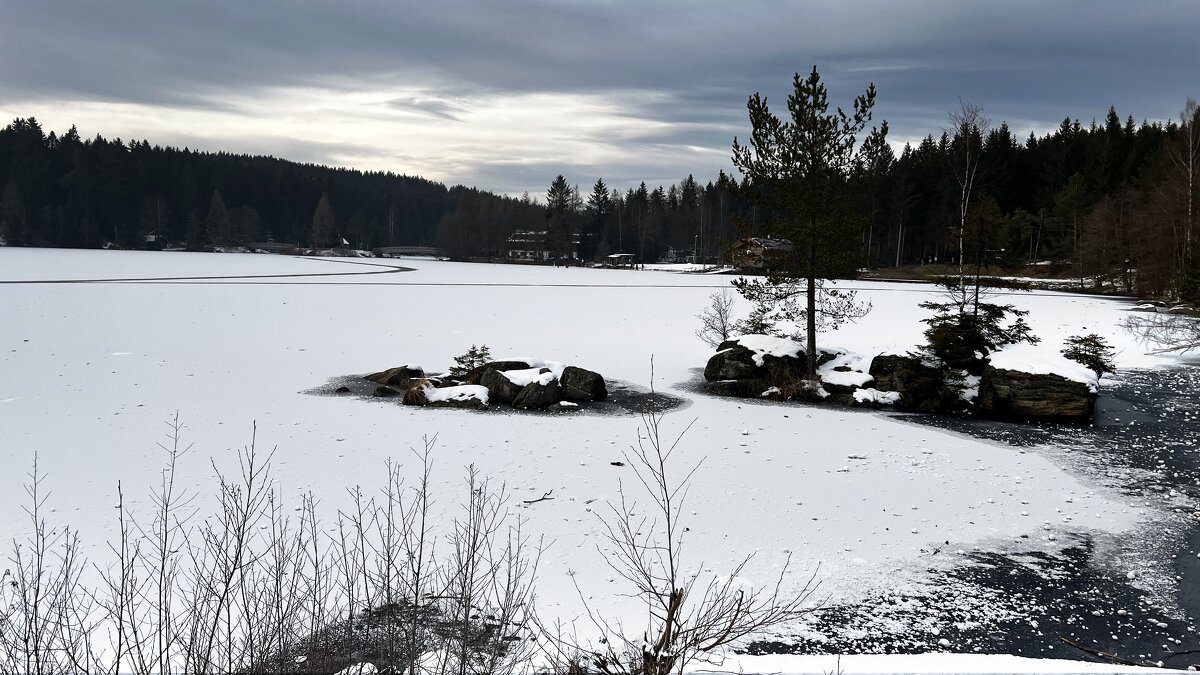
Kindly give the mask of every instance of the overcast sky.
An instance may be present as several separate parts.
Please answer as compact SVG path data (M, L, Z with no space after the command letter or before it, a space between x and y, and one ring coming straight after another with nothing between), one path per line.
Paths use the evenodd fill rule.
M279 0L3 0L0 4L0 117L37 117L47 130L62 131L75 123L82 134L284 157L292 160L410 174L502 192L542 194L558 172L587 190L598 176L615 187L676 182L691 172L702 182L728 170L731 140L747 134L746 98L761 90L781 113L793 73L818 65L836 104L846 105L872 81L879 91L875 117L889 120L892 141L900 143L939 131L959 98L982 105L994 121L1006 120L1021 137L1050 130L1068 115L1087 124L1113 106L1138 120L1174 118L1188 96L1200 97L1200 0L861 2L518 0L327 1Z

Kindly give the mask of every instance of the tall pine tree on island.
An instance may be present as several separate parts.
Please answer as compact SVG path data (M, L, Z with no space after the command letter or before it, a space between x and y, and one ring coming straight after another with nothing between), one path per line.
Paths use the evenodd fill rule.
M874 84L854 100L853 112L830 111L827 91L815 66L806 78L796 73L787 103L788 118L782 119L770 111L766 98L756 92L747 103L752 132L747 146L734 139L732 163L746 178L746 186L738 190L752 203L771 211L770 233L789 242L791 247L765 279L743 280L735 286L749 300L769 311L776 308L804 323L808 379L816 379L816 336L818 329L863 316L869 307L855 303L853 292L828 288L821 281L855 276L863 221L853 201L852 185L886 144L887 122L870 130L860 145L858 136L866 130L875 100ZM806 301L802 309L795 302L801 293Z

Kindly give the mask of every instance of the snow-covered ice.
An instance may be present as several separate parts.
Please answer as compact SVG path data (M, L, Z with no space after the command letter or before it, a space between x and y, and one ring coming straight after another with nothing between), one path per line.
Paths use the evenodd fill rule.
M729 573L747 551L757 554L740 575L757 585L769 582L791 550L798 584L819 566L821 597L843 603L919 581L927 547L947 541L956 547L1002 545L1026 534L1050 549L1061 543L1042 539L1041 523L1069 517L1075 530L1125 533L1150 511L1079 479L1045 456L871 413L818 407L771 405L699 395L689 386L712 351L691 335L709 296L730 278L645 271L470 264L404 259L411 272L385 273L387 261L348 261L259 255L113 252L0 248L0 280L214 277L354 272L355 276L6 285L0 297L0 539L25 533L21 486L37 452L56 521L79 527L94 556L111 534L117 481L134 511L150 510L148 493L162 466L163 421L178 411L193 449L179 468L198 492L212 491L210 459L228 469L256 426L259 446L275 447L278 484L289 494L311 490L330 511L345 505L345 487L382 485L386 457L408 467L423 435L438 435L433 479L442 516L448 519L467 463L510 487L515 501L548 493L579 496L516 509L549 544L541 559L537 593L543 615L571 617L581 611L576 582L596 609L635 624L641 606L620 597L598 552L602 529L589 503L614 499L621 481L635 481L629 468L613 464L640 433L637 416L475 415L463 411L401 407L393 401L309 396L301 393L333 378L412 362L442 369L471 345L488 345L494 353L535 353L562 363L581 363L614 379L649 385L653 358L654 387L693 401L664 419L665 434L676 434L696 420L679 447L679 470L703 458L687 503L688 555L714 574ZM1051 355L1069 335L1095 331L1117 345L1117 366L1152 366L1172 361L1147 355L1117 327L1124 306L1116 300L1041 292L1005 298L1030 313L1028 321ZM847 284L875 306L865 319L820 339L860 355L911 349L921 340L927 285L859 282ZM779 671L763 661L747 662L747 672ZM782 346L761 341L755 350L770 354ZM839 471L852 454L871 457Z

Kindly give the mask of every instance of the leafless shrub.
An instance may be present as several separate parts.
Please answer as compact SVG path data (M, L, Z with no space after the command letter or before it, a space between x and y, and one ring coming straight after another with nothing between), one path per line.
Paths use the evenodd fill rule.
M31 528L31 534L26 539L13 541L4 572L0 577L0 672L49 673L89 672L97 669L93 638L96 628L92 602L80 584L80 574L85 563L80 556L78 533L68 528L48 523L45 518L45 507L49 495L43 489L44 478L36 456L25 489L29 501L24 510Z
M1179 314L1153 313L1127 316L1123 323L1124 328L1135 335L1155 353L1186 352L1200 347L1200 318Z
M540 548L524 533L522 522L509 516L504 487L495 488L470 466L462 514L439 535L430 519L432 438L417 455L422 472L409 487L398 465L388 462L386 484L376 496L352 487L350 508L340 511L332 529L320 522L317 502L308 494L294 507L286 506L271 479L271 454L258 452L255 439L240 452L236 477L217 470L216 510L202 519L177 474L178 461L190 449L181 443L182 426L177 417L169 422L166 467L152 497L153 511L144 522L126 509L123 486L117 484L117 539L109 544L110 563L98 567L99 586L85 589L80 580L84 565L75 531L45 522L43 480L35 461L28 488L32 536L14 542L0 592L0 672L53 673L226 673L334 672L367 661L383 672L441 674L510 673L525 667L532 654L533 585ZM434 555L436 541L445 542L446 555Z
M645 434L625 454L627 464L632 467L643 494L651 499L647 516L621 485L618 501L603 520L606 543L601 552L607 564L646 605L646 624L641 636L633 636L587 607L588 620L600 634L599 644L586 644L573 634L566 638L560 628L547 632L548 642L555 645L550 659L559 673L579 667L580 655L586 655L589 669L611 675L667 675L694 661L720 661L719 649L745 638L799 618L812 610L805 605L815 587L811 576L794 594L784 590L790 567L790 554L771 587L744 589L739 578L753 556L746 556L726 576L703 575L704 565L686 566L683 556L685 527L681 521L691 481L701 462L684 469L682 480L674 481L675 454L687 428L669 446L662 441L660 415L650 414L643 416Z
M734 330L733 307L736 300L727 288L709 295L709 304L697 317L701 323L700 328L696 330L695 335L711 347L716 348L732 336Z

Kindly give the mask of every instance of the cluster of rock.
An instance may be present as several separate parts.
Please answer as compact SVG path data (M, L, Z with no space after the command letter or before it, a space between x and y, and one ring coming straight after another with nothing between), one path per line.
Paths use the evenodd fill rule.
M1025 372L986 365L980 375L948 381L943 369L915 354L891 354L874 356L864 372L865 359L853 358L843 351L821 351L817 360L819 381L805 380L806 354L798 343L790 350L761 350L765 336L745 336L722 343L705 367L705 390L711 394L773 400L822 401L857 407L893 406L902 411L929 413L971 413L998 419L1015 420L1085 422L1092 418L1097 394L1094 386L1054 374Z
M583 403L604 401L608 395L605 379L598 373L575 366L567 366L557 373L553 369L523 361L491 361L458 375L429 375L417 366L401 366L367 375L365 379L378 385L371 394L377 397L401 397L404 405L484 409L495 404L504 404L520 410L570 411Z

